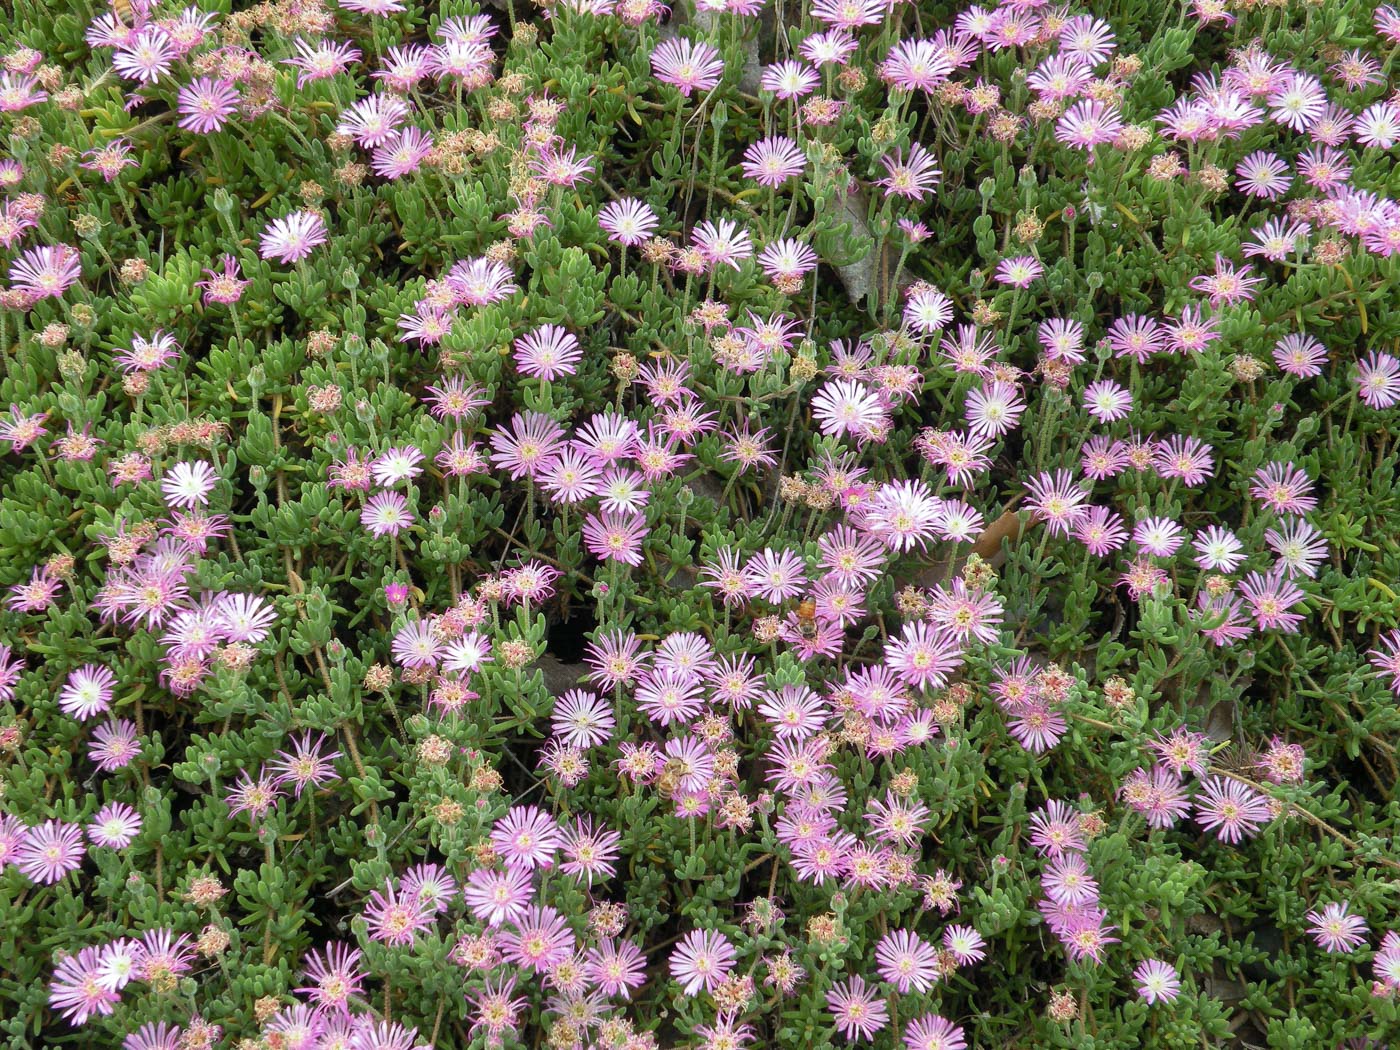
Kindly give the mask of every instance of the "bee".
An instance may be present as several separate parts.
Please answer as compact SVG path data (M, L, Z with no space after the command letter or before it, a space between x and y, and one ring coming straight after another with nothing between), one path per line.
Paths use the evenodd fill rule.
M816 602L810 598L804 598L797 606L795 610L798 631L801 637L809 641L815 638L818 632L816 620Z
M132 11L132 5L131 0L110 0L110 6L114 14L125 23L131 17Z

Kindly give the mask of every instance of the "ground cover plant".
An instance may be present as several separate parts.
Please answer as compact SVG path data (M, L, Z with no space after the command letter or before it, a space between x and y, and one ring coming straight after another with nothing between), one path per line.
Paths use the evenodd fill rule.
M1379 1047L1400 1032L1400 853L1394 847L1400 683L1400 494L1393 434L1400 398L1400 11L1385 5L1242 0L944 3L873 0L495 0L11 1L0 15L0 586L0 1030L10 1045L173 1050L491 1048Z

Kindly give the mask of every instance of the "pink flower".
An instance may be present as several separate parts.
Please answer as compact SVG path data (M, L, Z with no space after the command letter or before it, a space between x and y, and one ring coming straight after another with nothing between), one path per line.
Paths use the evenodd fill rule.
M1364 917L1349 913L1349 904L1345 902L1331 902L1321 909L1308 912L1306 918L1312 923L1308 932L1327 953L1350 953L1365 942L1368 927Z
M940 1016L933 1014L926 1014L913 1020L906 1026L904 1034L904 1045L907 1050L966 1050L965 1030Z
M1372 350L1358 362L1356 382L1361 400L1369 407L1375 409L1388 409L1400 402L1400 360L1387 353Z
M889 1013L876 988L859 976L853 976L834 985L828 992L826 997L827 1007L838 1031L848 1040L868 1040L889 1024Z
M609 239L628 247L640 245L652 236L659 225L659 220L650 205L634 198L621 198L605 205L598 213L599 226L608 234Z
M754 252L751 236L734 221L722 218L717 222L704 221L692 231L692 241L706 262L711 266L727 265L737 271L741 269L740 262L753 256Z
M893 984L901 994L908 994L912 990L917 993L927 992L941 975L937 951L911 931L898 929L889 932L877 943L875 954L878 972L883 979Z
M414 523L415 519L403 494L395 491L387 491L376 494L366 503L361 512L361 522L374 537L396 536L407 529Z
M124 849L134 841L142 826L141 818L135 809L126 803L116 802L104 806L94 815L87 828L88 840L95 846L117 849Z
M643 953L631 942L606 938L597 947L589 948L586 965L588 979L610 998L630 999L631 991L645 983L646 962Z
M723 934L710 930L693 930L685 936L673 951L668 965L673 978L682 984L685 994L692 995L701 990L712 991L724 981L732 970L736 957L735 949Z
M177 98L177 109L180 116L178 123L179 127L201 134L207 134L222 130L229 118L236 112L242 95L229 80L199 77L180 88Z
M1144 961L1134 970L1133 977L1140 998L1150 1004L1161 1002L1171 1003L1178 997L1180 990L1180 980L1176 969L1170 964L1160 960L1150 959Z
M653 51L650 59L653 73L659 81L673 85L687 98L696 90L707 92L718 85L723 75L724 67L718 51L705 42L694 43L682 36L660 43Z
M744 177L753 179L764 187L777 187L790 179L801 175L806 165L806 157L798 148L796 142L785 136L772 136L753 144L745 151L741 171Z
M28 830L14 857L14 866L33 882L40 885L51 885L60 881L68 874L80 868L85 854L81 826L74 824L67 824L57 820L50 820Z
M109 1016L121 999L119 994L104 985L98 978L104 960L101 950L95 947L84 947L74 955L68 955L58 963L49 987L49 1002L72 1026L81 1027L93 1016Z
M523 916L534 894L532 873L528 868L511 867L502 872L483 868L474 869L468 876L464 892L465 902L475 917L489 926L498 926Z
M1079 100L1056 121L1055 139L1064 144L1091 152L1096 145L1112 143L1124 126L1118 112L1098 100Z
M634 566L642 564L642 540L649 534L644 513L634 510L605 510L600 514L590 514L585 518L582 531L585 545L591 554L604 561L611 560Z
M997 267L994 275L997 282L1021 289L1026 288L1044 273L1044 266L1032 256L1018 256L1002 260Z
M811 401L812 414L824 435L840 437L848 433L864 437L885 418L887 410L879 395L862 384L852 380L838 379L824 384Z
M62 296L81 276L80 256L77 250L67 245L35 247L27 250L10 265L9 278L13 289L36 301L43 298Z
M917 202L924 200L938 186L941 172L936 165L936 157L919 143L914 143L906 155L890 154L881 157L880 163L888 174L876 183L883 187L888 195L898 196Z
M1267 799L1239 781L1218 776L1212 776L1205 779L1195 800L1196 820L1203 827L1214 832L1221 841L1233 844L1254 836L1272 817Z
M575 374L576 366L582 357L582 351L577 337L560 326L546 324L514 341L514 354L517 365L522 374L547 381Z
M196 505L208 506L208 496L216 484L217 476L209 463L201 461L180 461L166 473L161 482L161 490L169 506L187 509Z
M70 673L57 701L62 712L85 722L109 710L117 678L109 668L94 664L87 664Z
M562 839L555 819L536 806L517 806L510 807L505 815L496 822L491 834L492 844L508 866L526 869L547 868L553 866L555 853L562 844Z
M319 213L308 210L299 210L268 224L261 235L260 254L263 259L274 259L285 264L295 263L308 257L314 248L327 242L328 236L324 220Z
M1069 471L1061 469L1052 472L1042 472L1025 485L1031 497L1027 501L1027 506L1044 521L1051 535L1068 534L1077 523L1085 511L1084 503L1086 494Z
M418 933L427 931L435 923L436 911L416 894L406 893L401 895L391 883L380 891L375 891L370 897L363 914L370 939L394 946L412 945Z

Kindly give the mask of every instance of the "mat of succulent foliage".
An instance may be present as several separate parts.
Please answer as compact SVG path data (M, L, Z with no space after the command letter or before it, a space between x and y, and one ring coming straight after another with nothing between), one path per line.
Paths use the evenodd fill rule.
M1400 1031L1400 857L1393 845L1400 718L1400 469L1390 430L1400 416L1399 10L1348 0L946 4L897 0L489 0L11 0L0 14L0 552L0 1029L11 1046L272 1050L566 1048L1364 1047Z

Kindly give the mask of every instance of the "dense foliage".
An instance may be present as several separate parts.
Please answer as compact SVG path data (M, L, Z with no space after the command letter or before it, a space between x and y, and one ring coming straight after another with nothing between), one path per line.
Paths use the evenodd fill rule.
M460 0L11 1L1 13L0 585L0 1032L24 1046L406 1050L414 1046L600 1048L1373 1046L1400 1030L1400 855L1394 848L1400 679L1400 471L1391 430L1400 408L1400 95L1393 90L1400 12L1358 3L1013 1L989 8L900 0L559 0L541 8Z

